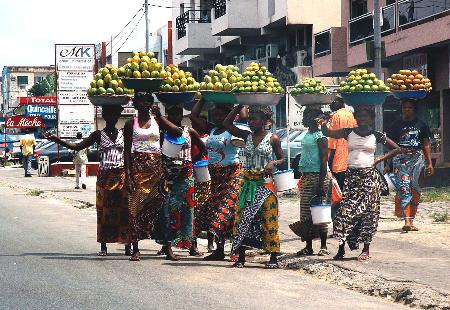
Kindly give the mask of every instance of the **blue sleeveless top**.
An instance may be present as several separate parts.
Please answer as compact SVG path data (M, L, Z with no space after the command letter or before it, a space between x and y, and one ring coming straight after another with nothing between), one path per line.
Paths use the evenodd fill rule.
M208 151L208 161L210 164L231 165L239 162L238 148L231 144L231 140L232 136L228 131L225 131L221 134L217 135L213 133L217 130L217 128L213 128L210 133L206 142L206 146Z

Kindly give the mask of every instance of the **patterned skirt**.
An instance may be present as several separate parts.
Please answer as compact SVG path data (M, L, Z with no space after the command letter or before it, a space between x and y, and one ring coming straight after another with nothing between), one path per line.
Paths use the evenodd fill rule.
M190 248L191 246L193 231L193 220L195 204L193 171L192 166L192 162L186 161L176 160L163 156L165 189L165 202L163 203L162 210L158 224L155 228L154 237L158 242L163 244L170 242L178 248Z
M97 177L96 190L97 231L97 242L108 243L128 243L128 217L127 194L124 187L125 183L125 172L123 168L116 168L118 169L100 170Z
M304 241L311 240L320 237L320 234L328 234L328 224L313 224L312 217L310 209L311 201L317 194L317 189L320 185L320 173L304 173L301 178L299 190L300 196L300 221L294 223L289 225L291 230ZM324 202L331 203L331 179L329 175L327 175L324 184L324 188L326 195Z
M278 202L273 183L264 183L264 172L256 172L244 171L244 175L240 195L246 195L239 197L246 201L243 208L238 208L235 218L234 229L234 238L231 253L236 254L241 246L247 247L263 249L268 252L280 252L280 241L278 231L279 227L278 220ZM254 192L254 197L248 197L250 192ZM253 191L252 187L256 187Z
M240 181L240 165L238 163L226 166L218 165L209 165L209 169L211 177L211 198L209 203L211 212L211 222L209 231L220 238L226 238L231 237L232 233L236 208L239 195Z
M209 200L211 196L211 182L209 181L207 182L195 183L195 194L196 206L194 212L194 236L198 236L202 231L207 231L210 229L211 219L211 211L209 207Z
M347 242L351 250L358 249L360 243L371 243L373 237L377 230L378 222L380 214L380 201L382 188L384 184L375 168L364 168L360 169L349 169L346 174L344 183L343 194L343 198L341 202L341 206L333 222L334 226L334 237L340 240L340 243Z
M137 241L150 238L155 224L158 219L162 204L164 201L164 197L162 193L162 181L163 171L161 155L156 153L146 153L136 152L132 154L131 163L131 176L135 182L136 188L134 192L130 194L128 206L129 208L129 216L130 242L137 242Z

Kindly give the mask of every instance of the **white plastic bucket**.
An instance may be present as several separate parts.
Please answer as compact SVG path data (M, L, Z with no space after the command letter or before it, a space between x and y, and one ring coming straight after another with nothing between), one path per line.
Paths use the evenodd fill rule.
M244 148L245 146L245 142L243 138L232 136L231 141L232 144L236 147L240 148ZM236 125L239 129L247 131L251 134L252 132L250 128L247 124L242 124L238 123L234 125Z
M331 213L331 204L319 204L315 205L311 205L310 207L312 219L313 224L323 224L330 223L332 222Z
M389 189L389 193L392 195L395 195L396 191L396 188L394 183L392 179L393 175L386 173L384 176L385 179L387 183Z
M206 160L202 160L193 164L193 169L195 182L201 183L203 182L207 182L211 180L208 167L208 161Z
M162 147L162 154L163 154L168 157L174 158L178 158L183 145L184 144L186 140L185 138L181 136L176 138L171 137L166 134L164 136L164 141Z
M273 178L277 191L280 192L287 191L296 188L296 185L294 175L294 171L292 170L282 170L284 171L279 171L272 174Z

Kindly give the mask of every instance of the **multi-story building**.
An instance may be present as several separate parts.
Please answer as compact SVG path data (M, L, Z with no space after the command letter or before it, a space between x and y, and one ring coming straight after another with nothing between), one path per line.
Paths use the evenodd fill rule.
M55 66L4 66L2 73L2 81L3 81L1 90L3 99L1 109L4 114L11 113L13 109L17 108L19 105L19 97L26 97L29 89L35 84L46 78L49 74L54 74L55 70Z

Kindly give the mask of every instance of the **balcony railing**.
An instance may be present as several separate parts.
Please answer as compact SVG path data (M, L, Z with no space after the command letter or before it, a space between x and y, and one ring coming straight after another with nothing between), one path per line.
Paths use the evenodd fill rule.
M423 20L448 11L450 12L450 0L406 0L404 1L399 1L398 5L399 25L400 27Z
M315 34L315 43L314 54L317 58L318 57L324 56L330 53L331 53L331 30L329 29L322 32Z
M176 18L177 38L180 39L186 36L186 24L191 23L211 23L211 21L210 10L189 10L184 13Z
M227 0L213 0L214 15L215 19L216 19L226 14L226 4Z
M352 44L371 38L374 34L373 23L373 13L368 13L353 19L349 21L349 43ZM394 31L396 27L396 23L395 4L393 4L382 8L382 24L381 33L385 35Z

